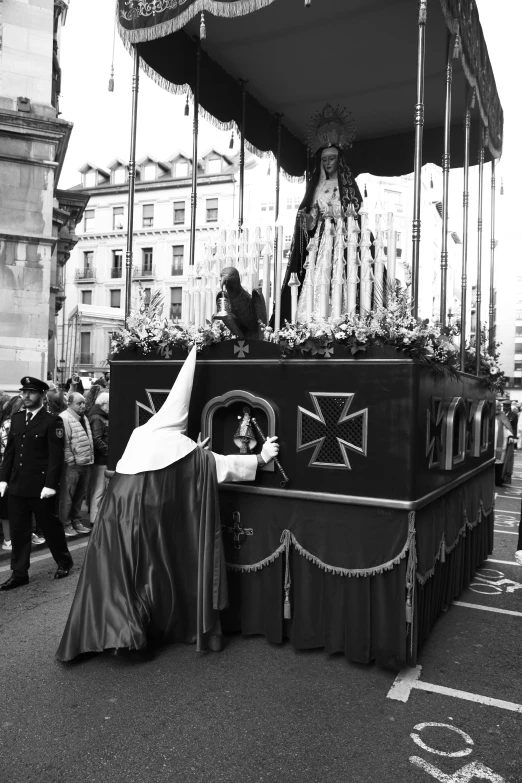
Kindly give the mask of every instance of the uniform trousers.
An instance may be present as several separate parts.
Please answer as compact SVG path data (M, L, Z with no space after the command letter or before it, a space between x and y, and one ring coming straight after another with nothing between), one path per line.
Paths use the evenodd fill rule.
M105 492L106 484L105 469L106 471L107 466L94 464L91 468L89 492L90 494L90 521L92 526L95 521L101 501Z
M69 567L73 563L67 544L63 526L55 512L56 496L44 500L37 497L20 497L9 494L9 518L11 530L12 553L11 558L11 568L15 577L26 577L30 564L32 518L33 513L37 526L41 531L54 559L59 566Z

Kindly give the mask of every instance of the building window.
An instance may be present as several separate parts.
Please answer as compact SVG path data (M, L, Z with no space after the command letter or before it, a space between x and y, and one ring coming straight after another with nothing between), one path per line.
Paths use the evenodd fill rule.
M516 312L516 320L522 320L522 309L517 309Z
M122 264L123 250L114 250L112 253L112 259L111 278L122 278Z
M113 170L113 184L125 184L126 180L126 169L123 167Z
M384 189L384 199L387 205L395 212L400 213L403 211L402 202L402 193L398 191Z
M261 211L265 212L268 211L274 211L275 209L275 203L274 199L269 201L262 201L261 204Z
M171 276L183 275L184 246L182 244L177 246L173 246L172 262Z
M218 201L217 197L212 199L206 199L206 222L218 222Z
M82 290L81 293L81 303L87 305L91 305L92 303L92 290Z
M80 364L92 364L91 343L91 336L90 332L80 332Z
M149 164L141 168L142 176L142 181L152 181L156 179L156 172L157 168L155 164Z
M83 263L85 272L91 272L94 266L93 262L94 256L94 251L84 251L83 256Z
M515 361L514 366L515 371L522 371L522 361Z
M178 161L175 166L175 177L187 177L189 173L189 165L187 161Z
M92 231L94 226L95 210L93 209L85 210L84 217L84 228L85 232Z
M174 202L173 209L173 222L176 226L176 224L185 224L185 201L180 201L178 202Z
M122 230L124 227L124 206L118 207L113 207L113 230Z
M110 292L110 307L115 308L120 308L121 304L121 289L111 289Z
M222 170L222 158L215 158L207 160L207 174L213 175L220 174Z
M143 289L143 301L145 306L147 307L150 305L151 299L151 289L152 288L148 287Z
M153 258L153 248L143 248L142 253L143 268L143 272L152 272Z
M84 174L84 186L88 188L96 187L97 183L97 174L96 170L90 170Z
M154 204L147 204L143 206L143 214L142 227L145 228L149 227L153 227L154 221Z
M170 318L173 320L181 318L182 298L182 287L174 287L170 289L171 293Z
M515 332L516 336L522 336L522 326L516 326Z

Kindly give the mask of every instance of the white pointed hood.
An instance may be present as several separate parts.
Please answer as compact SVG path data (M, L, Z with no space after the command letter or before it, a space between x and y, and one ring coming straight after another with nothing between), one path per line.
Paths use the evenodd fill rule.
M197 444L183 433L187 430L189 408L196 362L196 350L194 346L182 367L167 399L160 410L147 422L133 431L123 455L116 466L116 472L131 475L147 471L162 469L178 461L197 448Z

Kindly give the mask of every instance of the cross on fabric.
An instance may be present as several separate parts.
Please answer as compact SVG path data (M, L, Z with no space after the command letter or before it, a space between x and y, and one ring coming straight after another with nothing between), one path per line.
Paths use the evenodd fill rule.
M240 549L242 544L246 539L247 536L253 536L253 529L249 528L245 528L241 525L240 518L240 512L233 512L233 526L222 525L222 529L228 532L233 541L233 545L235 549Z
M308 467L338 468L351 469L347 450L355 452L363 456L367 455L367 440L368 408L348 414L354 397L354 393L309 393L316 413L298 406L298 437L297 450L302 451L306 449L314 448Z

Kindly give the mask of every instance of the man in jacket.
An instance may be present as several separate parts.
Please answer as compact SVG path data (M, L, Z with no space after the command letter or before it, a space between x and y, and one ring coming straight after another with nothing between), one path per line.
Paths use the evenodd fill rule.
M90 498L90 520L92 526L95 522L99 506L104 493L106 480L105 475L108 459L108 437L109 415L109 393L102 391L98 396L88 415L90 425L93 438L94 450L94 463L91 469L90 488L89 492Z
M65 462L60 495L59 516L67 537L90 533L90 529L83 525L80 518L82 502L86 495L89 479L90 466L93 464L94 454L93 440L89 423L85 415L85 398L77 392L70 392L67 399L68 403L67 410L60 414L64 427L64 456Z
M24 409L13 416L0 473L0 497L9 489L8 508L11 527L12 552L11 557L12 576L0 586L1 591L10 590L27 584L30 562L32 515L34 514L37 526L42 532L58 567L54 578L63 578L69 574L73 562L67 546L63 528L55 512L56 496L62 471L64 448L64 435L62 421L47 412L44 403L48 385L40 380L26 376L21 382Z

